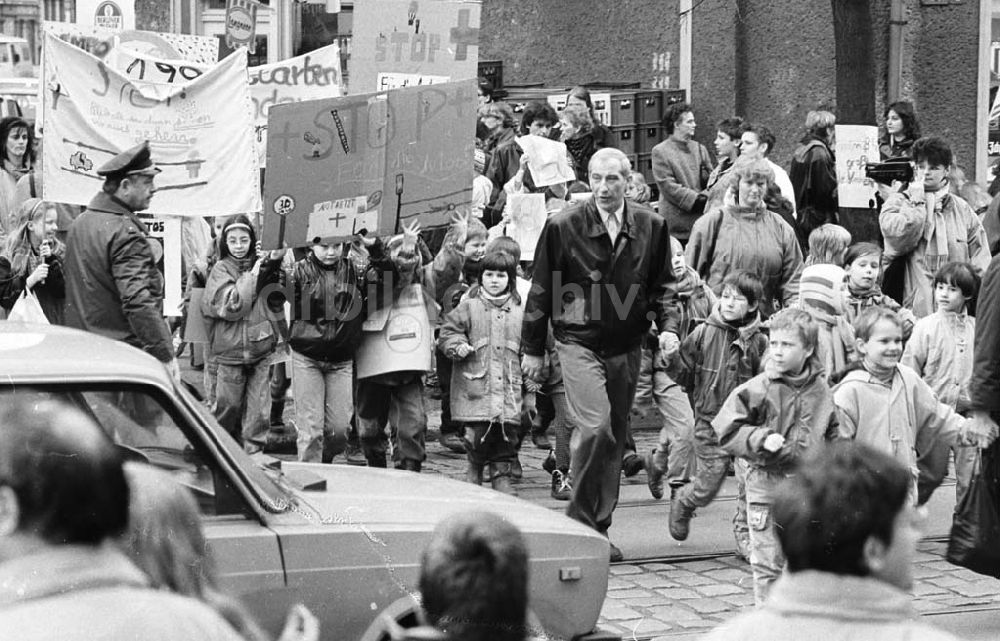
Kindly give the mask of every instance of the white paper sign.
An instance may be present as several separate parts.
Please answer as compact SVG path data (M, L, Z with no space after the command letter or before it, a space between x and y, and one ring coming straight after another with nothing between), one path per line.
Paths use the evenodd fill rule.
M387 91L391 89L395 89L414 86L438 84L450 82L450 76L428 75L409 73L379 72L377 76L377 86L376 91Z
M880 157L878 145L878 130L877 126L857 125L836 125L836 169L838 184L838 198L840 207L857 208L869 208L874 200L876 190L875 183L866 177L865 172L866 163L879 161Z
M376 230L378 225L379 207L368 209L368 198L364 196L316 203L309 217L307 235L308 239L326 238L340 236L351 236L362 230Z
M545 198L543 194L509 194L508 199L511 217L506 229L507 235L517 241L521 249L521 259L526 261L533 260L537 242L547 218Z
M534 135L526 135L514 139L527 156L532 179L536 187L543 187L560 183L564 184L576 180L576 175L569 162L569 155L565 144L561 142Z
M164 171L156 177L157 191L147 212L180 215L227 215L261 210L259 172L254 154L252 108L247 80L246 56L239 50L192 82L167 84L135 83L97 58L46 33L47 86L45 92L44 196L47 200L86 205L103 183L95 171L119 152L149 139L154 162Z
M167 316L181 316L182 294L182 230L182 222L179 217L141 213L139 217L146 225L149 233L148 237L155 261L162 272L164 279L164 291L163 314Z

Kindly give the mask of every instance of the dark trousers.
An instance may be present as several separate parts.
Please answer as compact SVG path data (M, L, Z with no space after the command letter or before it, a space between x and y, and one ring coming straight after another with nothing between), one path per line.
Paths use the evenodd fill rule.
M443 434L453 433L461 436L461 425L452 420L450 406L450 397L451 379L453 367L452 360L445 355L440 349L436 349L435 360L439 388L441 392L440 406L441 408L441 419L440 432Z
M604 534L611 525L613 512L618 502L623 454L628 440L629 416L640 368L641 354L639 347L623 354L603 357L584 347L574 344L557 342L556 347L562 368L564 386L574 429L571 439L571 471L573 478L573 491L566 514Z

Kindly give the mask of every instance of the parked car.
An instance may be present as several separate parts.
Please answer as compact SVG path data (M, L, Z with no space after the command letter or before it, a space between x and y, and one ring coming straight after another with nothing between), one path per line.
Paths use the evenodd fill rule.
M608 543L604 537L559 513L490 490L427 474L339 465L305 464L247 455L184 385L176 383L159 361L125 344L68 328L0 322L0 404L11 395L61 398L90 414L130 459L146 462L165 470L192 491L201 510L211 553L229 591L240 596L267 629L277 636L290 605L303 602L320 618L324 640L384 639L382 615L404 622L413 618L419 558L435 525L448 514L483 509L501 514L522 529L531 555L530 608L548 639L610 638L594 630L608 584Z

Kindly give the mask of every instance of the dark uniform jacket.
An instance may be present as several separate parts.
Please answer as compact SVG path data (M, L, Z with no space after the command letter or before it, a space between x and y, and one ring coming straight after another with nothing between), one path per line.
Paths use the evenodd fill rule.
M156 266L147 237L148 231L144 223L118 200L101 191L92 199L87 209L73 222L68 237L65 261L66 293L65 321L67 325L125 342L144 350L164 363L173 359L171 335L162 316L163 278Z
M623 354L640 345L651 321L655 319L659 331L678 332L679 311L676 296L676 281L672 271L670 241L666 221L651 210L626 201L621 230L613 247L593 198L561 211L548 219L536 246L533 285L525 307L522 337L523 353L536 356L544 355L549 318L557 341L578 344L606 357Z

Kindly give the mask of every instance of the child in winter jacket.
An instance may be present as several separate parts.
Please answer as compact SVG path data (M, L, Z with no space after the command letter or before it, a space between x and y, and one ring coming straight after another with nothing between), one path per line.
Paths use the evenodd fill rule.
M823 441L841 437L832 395L821 362L816 355L818 344L818 326L808 313L791 307L774 315L770 321L769 349L764 371L738 387L728 396L712 423L721 445L727 452L746 459L748 465L746 486L750 532L750 561L753 573L755 600L758 606L765 600L769 588L784 567L784 557L773 528L771 509L775 489L780 482L792 475L798 463Z
M222 427L249 451L259 450L266 439L269 424L268 415L270 397L268 391L269 358L275 349L277 336L272 320L273 314L279 313L284 301L280 291L281 263L285 250L272 251L263 256L257 257L255 232L247 216L241 214L228 218L219 237L219 259L212 268L206 284L202 307L208 326L210 352L218 364L216 396L213 412ZM274 286L274 291L268 292L269 286Z
M289 278L292 294L289 336L298 456L299 461L329 462L346 448L353 406L353 359L362 335L362 326L378 297L384 276L394 268L381 241L373 236L359 236L357 243L314 243L306 256L291 266Z
M852 328L845 318L844 293L845 272L841 267L829 264L817 264L804 268L799 285L799 297L798 306L810 314L819 327L817 354L828 376L843 372L854 359L854 336Z
M874 306L882 306L898 313L903 324L904 341L908 339L914 327L915 319L912 311L904 308L896 301L882 292L880 285L882 270L883 250L876 243L860 242L849 246L844 258L844 268L847 274L847 284L845 316L851 326L864 310Z
M663 479L665 474L672 491L688 482L694 470L693 435L694 416L688 396L668 372L668 363L663 359L658 347L656 328L652 326L643 349L633 408L653 402L664 420L659 433L658 447L647 454L644 461L650 493L656 499L663 498ZM695 271L686 264L683 248L676 239L671 238L673 272L676 278L677 296L681 313L678 337L683 342L692 331L708 319L716 305L716 296Z
M744 271L734 271L726 277L720 298L707 321L685 338L669 372L675 381L691 395L694 407L694 447L696 459L696 473L692 482L679 488L671 499L669 526L671 536L677 540L685 540L696 508L706 506L715 498L726 476L730 455L722 449L711 423L728 395L736 388L760 373L768 341L761 331L759 306L763 296L763 285L755 275Z
M477 282L487 242L487 231L480 219L459 216L455 218L445 237L441 248L431 264L425 268L424 280L443 316L453 310L469 287ZM436 373L441 392L441 421L439 441L442 446L457 453L466 453L461 437L462 427L451 418L450 402L451 359L447 358L438 347L435 356Z
M489 476L493 489L510 494L516 494L511 482L512 463L516 455L516 443L521 414L522 375L519 354L523 307L514 287L517 263L515 258L503 251L486 254L478 285L447 317L440 331L440 351L453 361L451 396L453 419L464 424L468 463L467 480L481 485L484 467L489 466Z
M973 368L973 349L975 329L974 306L981 279L969 263L952 262L945 265L936 273L934 279L936 312L917 321L912 335L904 350L901 363L910 367L927 382L939 401L961 412L969 405L969 385ZM973 447L958 445L953 447L957 485L956 491L959 503L969 486L977 452Z
M911 368L899 363L902 352L902 323L894 312L880 308L870 308L856 320L857 347L862 359L856 368L848 372L834 389L834 398L843 432L848 436L890 454L911 470L914 483L913 500L922 503L929 497L929 490L922 486L926 479L937 477L940 472L930 467L937 460L933 453L959 442L988 447L996 435L975 432L974 423L958 415L951 406L939 402L930 386Z

